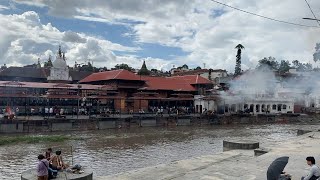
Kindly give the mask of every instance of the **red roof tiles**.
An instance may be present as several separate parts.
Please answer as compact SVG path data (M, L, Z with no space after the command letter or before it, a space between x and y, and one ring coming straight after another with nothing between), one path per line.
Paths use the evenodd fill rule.
M120 80L140 80L140 76L137 75L127 70L123 70L122 68L122 70L104 71L105 72L94 73L81 80L80 83L86 83L99 81L103 81L115 79Z
M172 78L176 79L180 79L185 81L189 83L194 85L197 84L211 84L213 83L209 80L199 75L187 75L185 76L173 76Z
M176 79L169 77L155 77L143 76L142 79L145 80L146 83L144 88L142 89L149 90L165 90L182 91L196 91L196 89L190 84L182 80Z
M145 80L146 84L144 88L142 89L151 90L164 90L183 91L196 91L195 87L191 86L197 84L212 84L212 82L198 75L191 75L189 76L185 76L165 77L157 77L143 76L142 79Z

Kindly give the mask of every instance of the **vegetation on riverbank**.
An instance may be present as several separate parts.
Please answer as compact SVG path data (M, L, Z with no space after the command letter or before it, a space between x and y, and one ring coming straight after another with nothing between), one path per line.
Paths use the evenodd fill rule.
M0 137L0 146L3 145L5 145L17 143L32 143L49 142L60 142L71 139L70 137L61 135L42 135L36 136L28 135L26 136L20 136L10 137L6 136Z

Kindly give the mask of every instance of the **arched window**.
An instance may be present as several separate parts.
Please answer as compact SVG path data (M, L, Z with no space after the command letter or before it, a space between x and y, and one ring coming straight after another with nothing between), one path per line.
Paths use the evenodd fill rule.
M260 112L260 105L258 103L256 106L256 112Z
M273 104L272 109L275 110L277 109L277 105Z
M287 109L287 105L284 104L282 108L285 110Z

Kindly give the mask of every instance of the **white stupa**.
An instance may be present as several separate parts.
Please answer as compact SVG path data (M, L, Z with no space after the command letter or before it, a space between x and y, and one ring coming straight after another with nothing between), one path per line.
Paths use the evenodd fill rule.
M50 76L47 77L47 80L50 82L63 82L72 81L72 79L70 75L69 74L69 70L68 66L66 62L65 54L61 52L61 48L59 45L59 50L55 60L52 64L53 65L50 70Z

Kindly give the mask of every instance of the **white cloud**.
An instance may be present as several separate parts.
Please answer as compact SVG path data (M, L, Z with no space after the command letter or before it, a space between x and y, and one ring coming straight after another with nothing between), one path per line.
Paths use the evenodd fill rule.
M8 7L0 4L0 11L5 10L11 9Z
M112 0L108 1L94 0L73 0L67 1L59 0L55 1L43 0L29 1L15 0L21 3L27 3L42 7L47 7L51 15L82 19L88 21L96 21L108 23L126 23L132 28L130 32L124 33L125 37L129 35L135 37L137 43L154 43L172 47L176 47L180 48L189 54L183 57L178 57L168 64L188 63L192 66L202 65L205 62L207 67L218 68L225 68L231 71L234 71L235 58L236 50L233 48L239 43L243 44L246 48L243 52L243 63L242 67L248 68L256 66L258 60L266 56L273 56L280 60L282 59L291 60L298 59L304 62L308 62L312 60L312 56L316 42L320 42L320 29L294 26L264 19L234 10L215 3L209 0L200 1L194 0L184 0L174 1L168 0L156 1L148 0L144 1L138 0ZM304 17L312 17L311 13L304 1L298 0L285 0L281 1L275 0L240 0L236 1L218 0L220 1L239 8L273 18L302 24L317 25L315 21L307 21L301 19ZM315 9L320 6L320 1L310 1L311 5L319 18L320 14ZM97 39L97 43L101 46L102 42ZM128 62L132 60L132 57L127 57ZM114 47L109 50L114 50L120 47ZM6 43L9 41L5 39L2 43ZM133 21L142 23L129 23ZM158 61L163 62L167 63L167 61ZM104 43L109 44L105 40ZM127 47L122 49L125 51Z
M16 14L10 15L0 15L0 22L3 26L0 29L0 64L17 65L23 65L35 63L39 56L44 61L47 59L49 54L53 55L57 51L58 45L61 45L67 56L69 65L73 65L75 60L79 63L87 61L89 59L93 61L98 66L108 66L109 63L114 63L117 59L115 54L111 51L135 52L140 48L123 46L119 44L111 42L100 37L89 36L83 33L78 33L70 31L63 32L49 24L42 24L37 13L32 11L28 11L20 15Z

